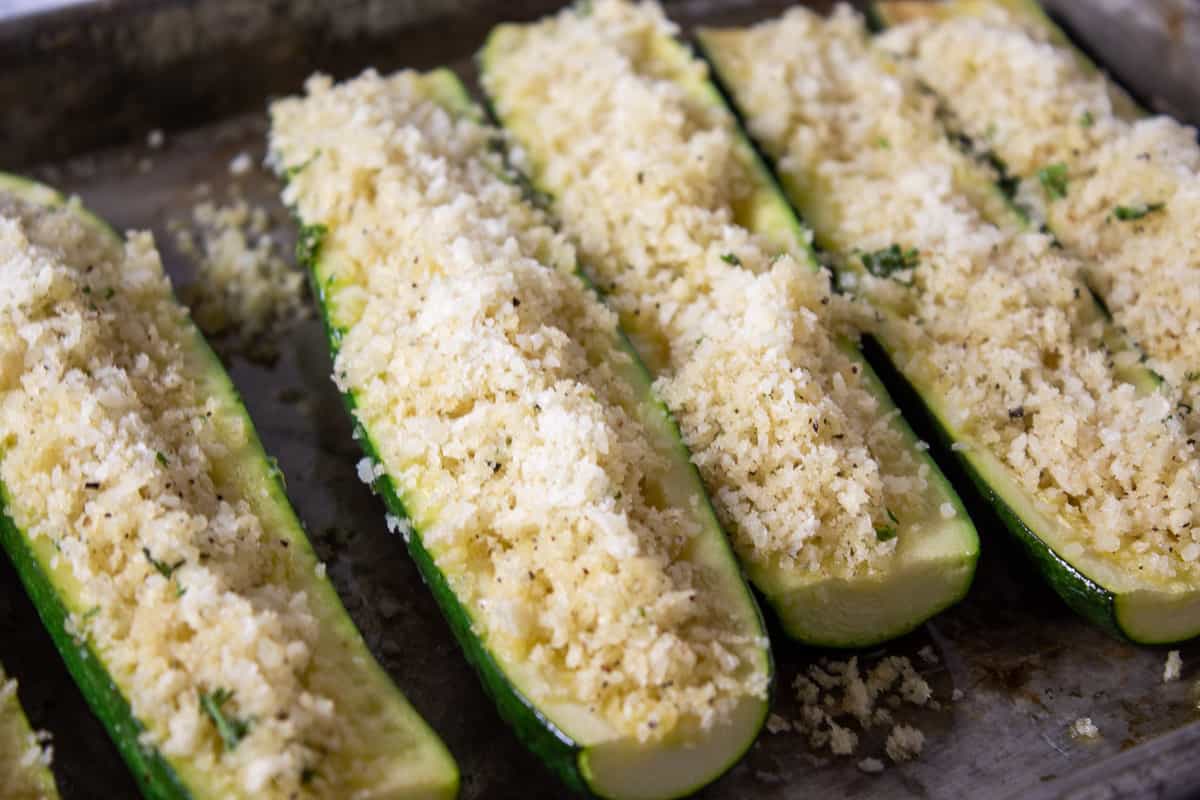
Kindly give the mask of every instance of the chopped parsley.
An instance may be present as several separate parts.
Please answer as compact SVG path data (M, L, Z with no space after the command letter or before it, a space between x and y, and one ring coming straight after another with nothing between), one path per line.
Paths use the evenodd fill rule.
M1084 128L1091 128L1094 124L1095 120L1094 116L1090 110L1085 110L1082 114L1079 120L1079 124Z
M888 247L871 253L860 253L861 261L868 272L877 277L887 278L897 271L914 268L919 264L918 252L914 247L904 251L896 243Z
M1188 371L1185 375L1185 380L1190 382L1200 380L1200 371Z
M319 147L309 158L297 165L285 168L283 172L285 180L290 180L294 178L298 175L314 161L321 153Z
M156 451L156 459L160 465L164 466L168 466L169 462L166 456L160 451Z
M106 300L111 299L115 294L115 288L109 287L105 290L104 297Z
M210 693L200 692L199 699L201 707L212 720L228 751L233 751L249 731L251 722L224 713L222 708L226 702L232 699L234 693L223 688L219 688Z
M875 144L877 148L884 149L890 149L890 140L886 137L880 136L875 140Z
M315 260L327 231L326 226L320 224L302 225L297 239L296 250L297 261L304 265L311 265Z
M1165 207L1165 203L1157 202L1159 203L1140 204L1129 206L1123 206L1119 205L1114 208L1113 216L1117 219L1123 221L1131 221L1138 220L1150 214L1161 210Z
M148 548L143 547L143 554L152 566L162 575L166 578L170 579L175 571L187 562L183 559L172 565L156 559L152 556Z
M889 541L897 537L898 533L898 526L899 522L895 515L889 509L885 508L886 515L891 524L876 528L876 533L878 541L883 542Z
M742 263L739 257L733 253L726 253L721 255L721 260L728 264L735 266L742 266Z
M1037 176L1043 188L1051 198L1058 199L1066 197L1068 180L1067 167L1065 163L1056 163L1037 170Z

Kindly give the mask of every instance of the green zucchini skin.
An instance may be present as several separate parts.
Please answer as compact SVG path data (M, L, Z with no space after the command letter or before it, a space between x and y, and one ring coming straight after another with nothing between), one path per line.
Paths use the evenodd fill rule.
M144 729L89 642L75 638L66 629L69 612L26 538L8 514L9 499L5 487L0 482L0 543L8 554L22 583L47 631L89 706L105 728L133 775L143 795L154 800L190 800L193 796L177 773L155 748L142 746L137 739ZM0 173L0 191L9 191L41 205L62 205L66 200L54 190L16 176ZM85 218L118 239L116 231L88 213Z
M1117 639L1135 644L1167 644L1171 641L1150 640L1125 626L1119 617L1114 593L1086 575L1047 544L977 469L966 452L953 450L956 439L943 425L928 403L897 367L885 342L871 336L864 336L863 349L907 417L911 412L933 431L938 447L938 462L957 464L962 474L954 476L956 485L962 486L962 477L991 510L1011 536L1018 541L1039 575L1073 611ZM778 176L776 163L749 132L744 115L730 86L722 79L719 59L705 48L701 39L699 50L711 66L715 80L742 127L763 159ZM874 2L868 8L867 21L878 30L885 29L889 18L882 3ZM793 190L786 179L779 175L779 184L797 216L802 218ZM1161 384L1161 378L1149 370L1145 370L1149 387ZM1044 14L1033 0L1016 0L1034 8L1044 19ZM1023 224L1028 220L1014 207L1014 219ZM1098 312L1108 318L1107 310L1101 302L1096 302Z

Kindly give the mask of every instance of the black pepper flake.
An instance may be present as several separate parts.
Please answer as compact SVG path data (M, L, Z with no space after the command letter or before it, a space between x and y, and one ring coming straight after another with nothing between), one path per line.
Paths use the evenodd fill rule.
M1008 410L1009 418L1014 420L1023 418L1025 415L1025 411L1023 406L1017 406Z
M515 297L513 297L511 301L514 308L519 307L521 303L519 299Z
M85 489L92 490L98 490L100 487L100 483L95 481L89 481L84 484Z

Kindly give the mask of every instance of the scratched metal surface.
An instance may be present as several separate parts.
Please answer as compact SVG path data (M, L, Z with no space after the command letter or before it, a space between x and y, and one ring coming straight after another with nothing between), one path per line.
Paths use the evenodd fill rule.
M1192 681L1200 676L1200 645L1184 649L1184 680L1162 684L1163 651L1126 646L1083 624L1041 583L992 517L975 502L972 509L984 540L977 581L967 600L885 651L912 656L932 685L941 710L904 711L901 718L925 730L927 746L920 760L870 776L858 770L854 759L815 754L796 733L765 734L734 771L700 795L705 798L896 797L1186 797L1200 782L1200 769L1191 754L1200 740ZM266 444L286 473L289 491L348 609L377 657L447 743L462 767L464 798L558 798L566 793L503 725L459 653L399 539L386 533L382 506L354 476L358 451L333 386L321 331L314 319L277 341L274 361L248 357L231 341L217 342ZM114 116L71 99L41 100L39 119L13 122L12 103L39 106L32 84L21 94L0 50L0 136L0 168L22 170L77 194L120 228L152 228L178 286L191 281L191 265L173 247L167 221L187 217L203 182L218 201L238 193L271 209L281 239L295 234L277 199L278 184L259 167L235 179L227 166L242 151L261 159L266 120L260 110L234 114L243 100L212 93L242 67L254 35L245 32L231 56L218 32L207 43L191 37L183 61L157 65L170 74L145 73L133 57L112 84ZM285 16L275 20L278 38L262 77L240 77L250 108L262 108L265 96L292 88L315 66L346 74L365 66L454 64L470 79L471 55L494 20L539 13L554 3L457 2L449 18L417 24L396 9L420 3L377 6L350 0L336 5L366 15L348 40L311 47L312 29L288 38ZM55 734L56 773L67 800L135 798L136 790L115 750L66 673L6 560L0 559L0 658L21 682L21 696L35 724ZM154 14L173 3L128 0L83 6L48 18L0 21L0 43L36 33L51 49L26 51L20 71L78 69L77 33L69 27L111 24L111 16L87 16L100 6L136 31L138 14ZM775 12L786 3L708 0L667 4L683 23L748 21ZM776 711L789 719L798 712L789 687L798 670L823 654L794 646L775 635L777 670ZM1080 716L1090 716L1104 734L1095 743L1072 740L1067 727ZM164 148L149 149L144 134L159 125L168 130ZM880 755L882 741L867 736L859 757ZM914 655L928 644L941 663L928 666ZM180 82L180 63L190 63L197 80ZM178 93L167 106L154 105L170 85ZM237 6L228 0L187 6Z

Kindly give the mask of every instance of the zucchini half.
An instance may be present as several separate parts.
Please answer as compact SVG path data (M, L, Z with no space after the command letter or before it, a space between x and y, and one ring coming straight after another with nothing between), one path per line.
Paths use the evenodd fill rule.
M17 697L16 682L8 679L0 665L0 787L4 787L4 797L8 800L57 800L59 796L56 784L48 763L41 755L42 745L32 730Z
M240 442L229 441L229 451L219 467L237 478L246 499L272 538L284 545L277 556L282 589L306 593L320 632L305 681L334 699L338 711L353 719L372 722L372 735L361 752L336 754L320 768L350 779L339 786L351 792L363 791L380 798L450 798L457 793L458 773L450 754L374 659L323 571L287 498L279 470L266 455L240 397L217 357L180 305L178 339L185 367L203 392L216 401L213 416L216 423L242 427L246 434ZM130 710L129 689L110 673L96 645L80 628L90 611L82 605L70 566L56 557L56 545L46 537L32 538L15 524L8 510L12 500L5 486L0 483L0 539L50 635L89 705L107 730L146 797L167 799L251 797L225 768L200 769L189 757L167 756L140 738L146 725ZM66 210L116 242L122 238L96 215L48 187L16 176L0 173L0 192L31 206Z
M909 445L915 462L930 468L924 515L895 520L901 534L894 561L877 573L840 576L809 574L777 559L757 559L747 553L739 553L742 565L790 637L813 646L844 648L869 647L906 634L964 597L972 581L978 554L978 540L975 528L950 484L898 411L889 423ZM809 243L810 235L780 191L774 179L747 137L738 131L735 146L753 191L743 206L735 210L735 223L764 238L774 247L816 270L820 268ZM529 160L531 176L539 191L552 198L554 187L545 185L545 176L539 164L545 161L524 106L504 94L505 55L521 47L530 26L505 24L494 29L477 57L494 114L522 147ZM724 97L712 81L694 71L698 59L684 43L665 34L646 44L656 61L655 77L670 76L694 99L726 114ZM860 369L864 384L884 409L894 409L894 402L856 345L842 339L839 344ZM637 337L638 321L624 314L621 323ZM949 520L938 511L947 503L956 511ZM582 6L573 13L589 13Z
M408 511L421 491L416 480L406 481L388 469L370 425L359 419L359 394L352 390L343 392L345 406L355 424L355 435L369 461L378 466L371 483L390 513L389 526L403 532L407 548L465 654L504 719L524 743L572 790L602 798L674 798L695 792L730 769L752 745L769 711L769 695L745 696L723 722L704 732L688 730L648 744L618 733L573 698L538 704L527 687L537 678L535 670L518 661L503 658L492 649L471 607L454 589L460 576L439 566L437 547L425 544L421 526ZM638 399L636 414L669 464L658 480L667 503L687 506L701 530L689 547L688 560L705 568L713 579L706 589L717 592L745 635L758 642L759 668L770 684L773 666L762 615L737 565L671 416L652 390L649 375L625 336L618 330L615 346L630 357L617 371ZM297 258L307 267L326 328L330 350L335 359L362 303L362 289L345 266L354 255L339 248L337 233L320 220L307 220L295 209L301 229ZM421 93L461 123L483 125L485 117L454 73L444 68L417 75ZM308 164L287 165L276 150L272 155L285 178ZM581 272L580 292L593 292ZM505 172L503 179L520 183L521 177Z
M1168 584L1153 583L1117 569L1089 553L1068 557L1062 552L1070 523L1042 508L1019 484L1005 465L984 448L974 447L952 423L947 402L929 387L915 384L897 367L909 359L898 338L887 333L894 324L889 311L878 309L880 322L871 346L901 394L911 398L934 429L942 445L951 451L977 491L1024 548L1041 575L1075 612L1116 636L1138 643L1157 644L1180 642L1200 634L1200 587L1179 581ZM1093 296L1081 319L1105 320L1102 341L1117 356L1115 373L1143 394L1160 390L1161 380L1141 364L1138 352ZM836 216L819 192L794 171L776 169L784 191L801 216L813 224L818 244L829 245L836 237ZM1003 228L1016 229L1028 224L983 173L967 160L966 174L957 175L958 186L986 219ZM739 29L708 29L697 34L702 49L735 107L747 79L735 69ZM763 152L777 165L788 155L759 140ZM1024 0L1002 0L1009 4L1041 10ZM931 3L902 3L906 6L935 6ZM748 119L747 109L739 108L739 116Z

